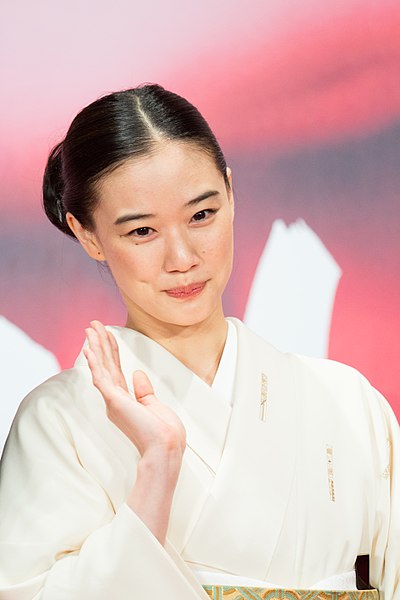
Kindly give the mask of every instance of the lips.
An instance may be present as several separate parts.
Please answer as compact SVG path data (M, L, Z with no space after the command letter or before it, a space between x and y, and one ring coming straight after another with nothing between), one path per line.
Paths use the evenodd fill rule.
M178 298L185 298L192 297L199 294L204 288L207 282L197 282L187 286L166 290L166 293L170 296Z

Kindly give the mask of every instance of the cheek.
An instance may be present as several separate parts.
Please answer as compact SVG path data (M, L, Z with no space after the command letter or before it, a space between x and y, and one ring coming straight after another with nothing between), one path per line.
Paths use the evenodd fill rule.
M144 266L145 261L140 260L140 256L138 254L123 248L112 248L106 255L108 265L117 283L121 282L122 283L128 279L135 280L140 280L146 276L146 270Z
M212 235L204 245L201 252L206 261L211 261L223 269L225 264L229 268L230 268L233 252L233 233L231 223L226 223L224 227L219 230L217 235Z
M115 269L119 271L123 271L125 269L129 266L132 267L132 262L133 264L132 257L127 252L121 249L117 248L113 248L106 254L109 265L111 269Z
M162 260L161 251L159 247L153 244L139 244L137 245L133 242L122 246L114 246L107 255L108 263L110 269L118 286L126 290L133 290L135 286L139 286L138 289L143 285L147 285L156 282L160 274L160 265Z

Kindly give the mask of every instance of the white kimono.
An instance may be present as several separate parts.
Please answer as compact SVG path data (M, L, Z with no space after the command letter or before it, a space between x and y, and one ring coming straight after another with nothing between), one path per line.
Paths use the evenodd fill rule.
M182 600L197 600L209 598L191 569L239 575L294 588L306 588L331 576L352 570L357 555L370 554L371 584L379 589L383 600L400 600L400 459L399 426L387 402L356 370L332 361L281 353L250 331L238 319L229 318L237 330L238 345L233 407L163 347L145 336L127 328L111 327L119 344L122 367L128 382L136 368L148 373L158 397L178 413L187 430L187 447L174 497L167 540L164 548L125 502L135 480L139 453L125 435L107 418L103 399L92 384L90 372L82 353L73 368L56 375L31 392L21 404L5 448L0 478L0 600Z

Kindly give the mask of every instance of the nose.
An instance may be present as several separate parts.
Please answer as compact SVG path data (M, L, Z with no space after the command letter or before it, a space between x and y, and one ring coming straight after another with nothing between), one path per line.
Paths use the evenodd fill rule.
M166 239L165 248L164 266L166 271L171 272L177 271L180 272L187 272L192 268L199 264L199 257L193 242L188 234L188 233L175 230L170 233Z

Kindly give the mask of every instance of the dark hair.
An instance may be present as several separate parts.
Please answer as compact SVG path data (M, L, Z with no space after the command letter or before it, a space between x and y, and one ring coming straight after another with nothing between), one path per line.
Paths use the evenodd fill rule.
M163 140L176 140L194 143L213 158L218 169L224 176L225 183L229 187L225 158L217 141L209 126L198 110L184 98L156 84L147 84L104 96L82 109L73 120L64 140L53 148L48 159L43 179L43 205L47 216L52 223L67 235L74 237L66 221L66 213L71 212L82 225L90 230L93 226L93 212L96 207L95 186L99 179L129 159L145 155L153 151L157 143Z

